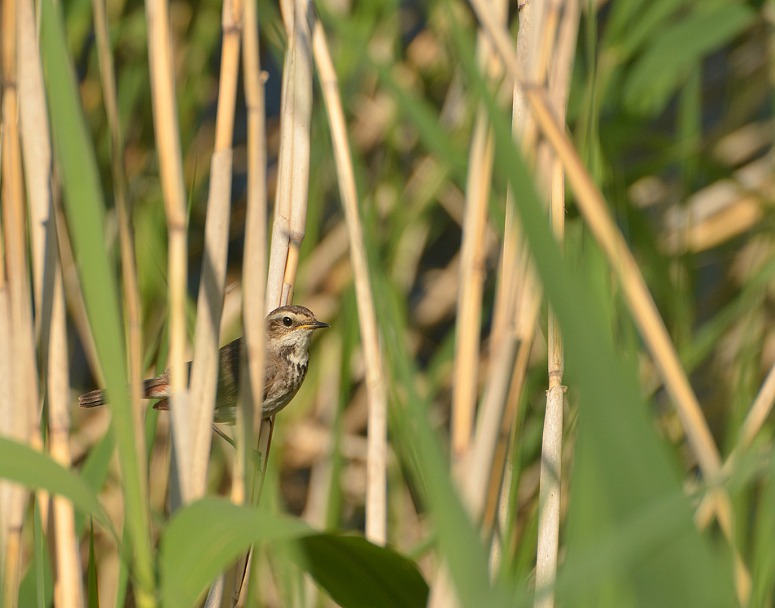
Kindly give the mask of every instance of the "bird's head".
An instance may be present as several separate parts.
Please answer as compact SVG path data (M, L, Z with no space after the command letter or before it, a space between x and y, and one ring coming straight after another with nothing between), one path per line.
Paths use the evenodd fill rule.
M304 306L290 305L275 309L266 317L268 344L280 350L290 349L300 354L306 354L314 331L321 328L329 327L328 324L317 320L312 312Z

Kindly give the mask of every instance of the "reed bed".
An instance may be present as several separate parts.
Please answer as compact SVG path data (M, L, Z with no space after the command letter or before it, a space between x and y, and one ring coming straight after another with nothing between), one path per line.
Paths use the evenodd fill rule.
M775 461L772 451L775 353L771 327L772 235L772 7L769 2L526 2L435 0L428 3L223 0L67 3L2 0L0 193L0 573L4 605L205 606L770 606L775 598ZM292 405L271 420L261 420L266 313L293 301L333 326L313 342L309 374ZM212 432L219 347L238 335L245 335L237 422ZM166 369L171 373L170 412L157 412L141 399L141 380ZM110 406L79 411L76 397L97 385L108 389Z

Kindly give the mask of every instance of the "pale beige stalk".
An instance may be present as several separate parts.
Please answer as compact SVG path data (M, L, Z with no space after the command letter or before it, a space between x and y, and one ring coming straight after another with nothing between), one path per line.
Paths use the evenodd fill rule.
M195 329L195 346L191 377L191 399L190 422L194 439L192 447L193 489L195 497L203 496L205 490L212 434L211 427L213 418L218 374L220 324L225 287L231 195L232 165L232 145L236 93L239 69L239 59L243 9L241 0L225 0L222 15L222 29L223 33L218 102L216 119L215 147L211 162L210 183L205 230L205 241Z
M37 40L34 6L30 0L19 0L19 42L20 60L19 83L23 151L29 205L35 291L42 365L45 371L49 421L48 447L52 457L65 468L71 467L69 403L70 399L67 336L62 276L58 256L58 248L51 179L52 153L40 55ZM56 592L56 604L75 607L84 603L81 563L72 502L56 495L52 499L53 507Z
M248 173L245 242L243 261L242 308L245 351L246 381L241 383L241 405L237 411L236 438L237 448L232 483L231 500L239 504L249 500L258 481L252 473L256 467L251 467L254 439L259 437L261 420L261 404L264 380L265 338L264 309L255 302L264 302L266 289L266 241L267 237L266 170L266 138L264 88L264 78L260 68L259 37L255 0L246 0L244 4L243 27L243 76L247 109L247 123ZM231 594L232 605L238 605L246 577L249 572L252 552L243 555L231 570L224 586ZM223 603L228 594L224 593Z
M478 378L482 293L485 275L485 262L486 252L483 247L483 239L489 201L493 156L493 147L485 108L478 108L469 154L468 175L466 189L466 206L463 230L457 311L454 368L455 381L453 390L451 444L453 462L457 463L464 459L470 448L475 410L478 392Z
M336 76L324 32L320 23L316 22L314 30L314 52L330 126L339 187L346 221L350 248L350 257L354 275L360 332L363 345L368 409L366 508L366 537L378 544L386 544L387 537L387 401L384 365L379 340L379 334L358 205L358 200L344 114Z
M243 266L243 324L250 382L243 384L244 389L250 391L242 401L255 405L252 412L252 432L245 439L257 436L261 413L260 402L264 380L264 347L265 339L264 310L254 302L265 302L266 282L266 241L267 237L266 170L266 136L264 90L264 80L260 67L258 23L256 12L256 0L247 0L244 5L244 37L243 68L247 114L248 177L245 246ZM246 458L252 453L252 445L247 445L238 451L243 471L247 464ZM233 500L241 502L245 500L243 487L242 496L232 495Z
M170 348L169 353L170 385L170 404L174 448L178 457L173 472L177 480L173 485L170 500L174 509L194 493L193 478L184 456L192 453L193 441L188 422L188 410L189 402L185 352L186 346L187 214L178 126L169 21L167 0L146 0L146 15L148 31L149 60L156 143L168 230L168 292Z
M564 402L565 389L563 385L564 357L561 335L555 315L550 311L548 323L548 371L549 377L542 443L539 495L539 511L536 568L536 608L553 608L555 604L554 584L557 572L561 513L562 466ZM565 123L565 111L575 50L579 16L578 2L571 0L563 4L565 9L555 0L546 6L547 13L540 39L554 43L551 52L549 82L549 92L559 123ZM565 200L564 175L561 163L550 155L551 191L550 216L555 237L562 243L565 227Z
M454 366L455 381L453 389L451 432L451 445L453 464L456 468L466 456L470 448L475 411L478 393L478 376L482 297L485 275L486 252L484 243L493 167L493 145L486 108L480 105L477 111L469 152L465 212L461 250L461 259L456 324L456 336ZM500 66L488 40L479 32L477 43L477 61L482 72L493 82L500 77ZM489 8L500 22L506 19L506 2L489 2Z
M312 40L310 20L311 4L305 0L294 0L282 3L283 15L289 35L283 73L281 111L280 144L274 219L267 279L266 313L291 301L298 260L299 249L305 233L306 207L309 182L310 128L312 104Z
M514 208L515 193L509 186L507 194L504 233L492 330L490 336L490 347L496 361L491 378L497 379L502 357L511 350L506 341L514 341L516 351L511 359L512 371L510 386L501 410L500 424L491 452L489 469L485 472L468 474L470 479L476 479L477 475L486 475L486 485L481 490L483 501L481 517L483 538L493 539L491 546L491 570L496 571L500 558L500 547L494 535L499 504L507 505L509 501L507 481L510 477L507 472L509 447L514 437L518 407L534 337L540 304L541 290L535 275ZM537 70L538 43L534 34L540 14L531 3L522 6L519 13L520 25L517 45L520 61L526 71ZM524 96L520 87L514 85L512 107L512 131L519 140L525 159L536 159L536 130L527 109ZM477 442L489 443L479 433L494 432L488 424L477 426Z
M2 38L0 45L2 84L2 119L0 126L2 133L2 200L3 262L7 274L1 279L0 289L7 286L10 339L2 346L11 352L9 374L12 411L6 434L21 443L31 443L32 425L38 414L38 378L36 366L34 329L31 312L32 295L28 272L25 206L19 134L19 108L17 66L17 3L12 0L3 0L2 5ZM3 579L5 606L16 606L22 563L22 536L27 490L18 486L10 492L10 503L5 522L7 530Z
M285 0L280 3L288 37L288 42L283 69L281 109L280 142L274 216L267 274L265 314L277 307L291 302L299 251L305 232L307 197L309 181L310 127L312 104L312 52L310 19L313 9L309 0ZM274 416L267 420L261 420L258 437L258 449L264 469L253 493L256 501L260 500L274 426Z
M190 423L193 436L192 470L193 498L203 496L205 492L212 434L211 429L214 412L218 375L220 326L225 288L231 199L232 163L233 156L232 145L243 15L242 0L224 0L222 12L222 45L214 152L211 161L210 179L205 230L205 248L203 253L195 332L195 347L191 375L191 400ZM228 577L221 576L211 588L205 606L217 605L231 600L231 594L224 591L233 587L231 579L235 574L231 570Z
M507 505L511 499L507 491L509 446L514 441L519 404L534 338L541 299L541 288L537 281L515 208L513 188L508 187L507 194L504 233L490 343L493 354L501 351L500 341L506 337L517 341L517 350L510 390L502 417L490 471L482 520L482 533L485 538L493 538L499 504ZM526 160L537 157L537 131L528 111L527 104L522 88L514 84L512 106L512 131L519 142ZM526 73L536 69L534 58L538 53L536 49L534 3L525 3L519 10L519 35L517 39L518 60ZM491 567L494 571L500 558L500 550L497 542L493 542L491 548Z
M484 246L493 169L493 141L486 107L481 103L477 110L469 150L459 276L455 338L454 376L451 419L451 449L452 471L472 519L478 520L481 505L478 499L484 495L478 491L479 481L486 481L487 473L482 470L492 452L493 443L481 438L472 445L473 427L478 396L482 299L485 275L486 250ZM459 604L447 566L443 564L432 586L429 605L433 607L452 606ZM489 41L480 30L477 36L477 63L481 72L493 83L500 79L501 67ZM491 391L484 405L488 410L480 415L479 426L487 431L498 426L499 413L496 401L501 393ZM488 2L488 8L499 22L507 19L507 2ZM512 342L504 340L502 345L513 346ZM502 393L504 397L508 392L508 383ZM509 368L506 379L512 374Z
M312 105L312 49L310 16L313 9L308 0L285 0L281 5L283 18L288 35L288 42L283 71L281 110L280 143L274 217L267 275L266 314L276 307L291 303L298 260L298 252L305 233L306 211L309 180L310 128ZM266 425L262 419L259 434L259 451L266 467L274 422L273 416Z

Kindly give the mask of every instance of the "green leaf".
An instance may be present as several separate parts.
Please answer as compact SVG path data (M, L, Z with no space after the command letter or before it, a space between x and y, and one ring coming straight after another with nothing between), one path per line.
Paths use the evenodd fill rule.
M87 573L87 595L89 608L99 608L97 561L94 544L94 530L93 525L90 525L89 532L89 551Z
M629 108L635 112L646 114L660 111L674 92L683 82L694 66L708 54L724 45L750 25L755 16L750 9L738 3L717 3L714 7L698 10L667 28L661 30L634 65L624 85L624 98Z
M753 576L753 584L751 606L761 606L772 605L773 595L775 588L775 553L772 541L775 536L775 459L770 456L770 461L767 471L762 480L761 494L753 520L751 537L752 541L752 551L751 568Z
M395 606L420 608L426 605L429 591L427 584L413 562L391 549L378 546L358 536L321 533L300 538L297 542L302 551L300 555L301 564L330 595L335 602L344 608L365 606L391 608Z
M20 586L17 601L17 606L53 606L54 596L54 576L52 570L51 557L46 545L46 539L43 533L43 528L40 511L40 505L35 501L34 509L33 544L32 558Z
M155 594L147 495L139 465L140 460L133 432L133 418L127 387L125 344L115 269L112 265L105 232L105 205L94 148L84 118L72 63L66 45L61 5L48 0L41 2L40 42L53 141L64 192L63 202L88 316L110 397L112 413L111 421L119 449L127 526L131 533L134 573L141 604Z
M112 527L99 501L96 493L75 471L66 469L45 454L37 451L28 446L0 436L0 477L20 484L33 489L44 489L53 494L59 495L71 501L76 509L93 516L112 532Z
M253 544L268 541L288 541L310 533L310 527L298 520L280 516L252 507L236 505L224 499L206 498L189 505L177 512L164 532L161 541L160 557L161 585L163 605L170 607L186 607L194 605L214 578Z

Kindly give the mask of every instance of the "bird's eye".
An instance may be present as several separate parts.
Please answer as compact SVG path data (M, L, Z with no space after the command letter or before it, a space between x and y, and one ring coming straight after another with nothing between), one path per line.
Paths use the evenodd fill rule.
M291 327L292 325L292 320L290 317L286 316L282 319L283 324L287 327Z

